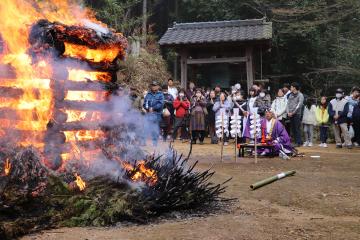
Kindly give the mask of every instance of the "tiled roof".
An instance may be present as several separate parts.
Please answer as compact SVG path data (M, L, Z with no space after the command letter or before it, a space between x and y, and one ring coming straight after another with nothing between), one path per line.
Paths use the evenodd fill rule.
M159 42L160 45L171 45L194 44L210 43L231 42L235 42L259 40L270 40L272 37L272 23L268 22L264 19L254 19L252 20L237 20L227 21L209 22L187 23L183 23L181 24L175 23L173 27L168 29Z

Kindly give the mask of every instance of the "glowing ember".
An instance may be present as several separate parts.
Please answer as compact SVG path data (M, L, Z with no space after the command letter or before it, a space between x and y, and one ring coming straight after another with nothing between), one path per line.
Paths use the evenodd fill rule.
M67 91L67 93L65 97L65 100L80 101L103 101L106 95L106 93L105 91L101 92L87 91Z
M65 110L65 112L67 115L67 122L84 121L84 120L89 121L97 121L101 120L102 115L101 112L82 111L72 110Z
M102 72L88 71L77 69L68 69L68 74L69 74L68 78L71 82L72 81L82 82L90 80L93 81L99 80L102 81L107 82L111 81L111 74L106 72Z
M66 137L66 142L74 142L79 141L94 140L100 138L104 136L104 133L100 130L81 130L77 131L64 131L64 133Z
M86 187L86 185L85 181L82 180L81 176L76 173L74 175L76 178L75 182L77 185L80 191L83 191Z
M122 163L123 167L127 170L130 179L135 182L141 182L139 181L145 182L151 186L155 185L158 179L157 175L155 171L155 170L148 168L145 166L145 160L144 162L143 160L138 162L136 168L131 165L127 163L122 161Z
M4 167L4 172L7 177L10 173L11 167L11 162L10 164L9 159L6 159L6 161Z

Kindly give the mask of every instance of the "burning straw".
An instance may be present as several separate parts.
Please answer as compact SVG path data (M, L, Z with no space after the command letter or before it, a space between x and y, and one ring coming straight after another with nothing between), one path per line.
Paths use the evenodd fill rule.
M70 226L106 226L115 224L121 221L127 220L144 223L159 215L176 210L192 210L210 209L222 202L227 201L220 195L226 190L224 184L215 184L208 181L215 173L209 170L202 172L194 171L197 162L188 167L188 160L172 151L168 156L158 157L152 155L137 163L129 164L134 167L126 170L124 175L116 180L109 176L100 176L89 179L81 178L80 174L75 174L71 178L70 174L58 174L48 170L41 162L41 158L34 148L15 149L13 153L4 154L11 159L13 170L10 175L1 177L0 200L0 236L2 240L30 232L51 227ZM143 174L139 181L133 178L138 172ZM145 175L144 168L153 175ZM117 161L114 156L112 161Z

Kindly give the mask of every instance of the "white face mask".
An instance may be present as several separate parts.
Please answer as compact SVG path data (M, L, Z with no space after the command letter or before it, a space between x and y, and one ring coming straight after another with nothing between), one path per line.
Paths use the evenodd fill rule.
M340 93L336 93L336 98L340 99L343 95Z
M182 93L179 94L180 97L184 97L184 94Z
M265 93L263 92L262 92L258 95L261 97L265 97Z

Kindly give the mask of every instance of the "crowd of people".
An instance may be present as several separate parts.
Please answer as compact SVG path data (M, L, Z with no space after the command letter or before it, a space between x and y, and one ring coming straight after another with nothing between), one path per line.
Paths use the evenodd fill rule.
M276 91L276 97L272 100L269 92L260 84L254 84L246 95L240 84L234 85L229 92L217 86L213 89L198 88L191 81L187 89L179 89L174 86L174 80L169 78L166 85L161 86L156 82L151 83L150 90L144 93L144 99L140 102L140 97L134 92L131 96L134 106L142 111L151 122L158 124L161 130L162 141L173 141L177 139L184 141L190 141L194 144L203 144L207 135L211 140L211 144L217 144L219 140L215 128L217 116L221 113L229 120L235 109L239 109L239 114L242 118L243 133L238 139L240 143L251 141L245 130L249 127L251 115L255 114L265 121L261 124L263 135L259 141L265 141L271 138L274 143L289 144L292 137L292 147L312 147L315 141L314 130L317 126L319 130L320 147L327 148L329 128L332 127L337 148L359 146L360 142L360 90L357 86L352 88L350 95L346 95L342 89L337 89L334 98L330 100L324 95L319 99L304 96L298 83L286 84ZM159 134L155 132L150 134L154 144L158 144ZM224 135L221 139L224 145L227 145L231 136Z

